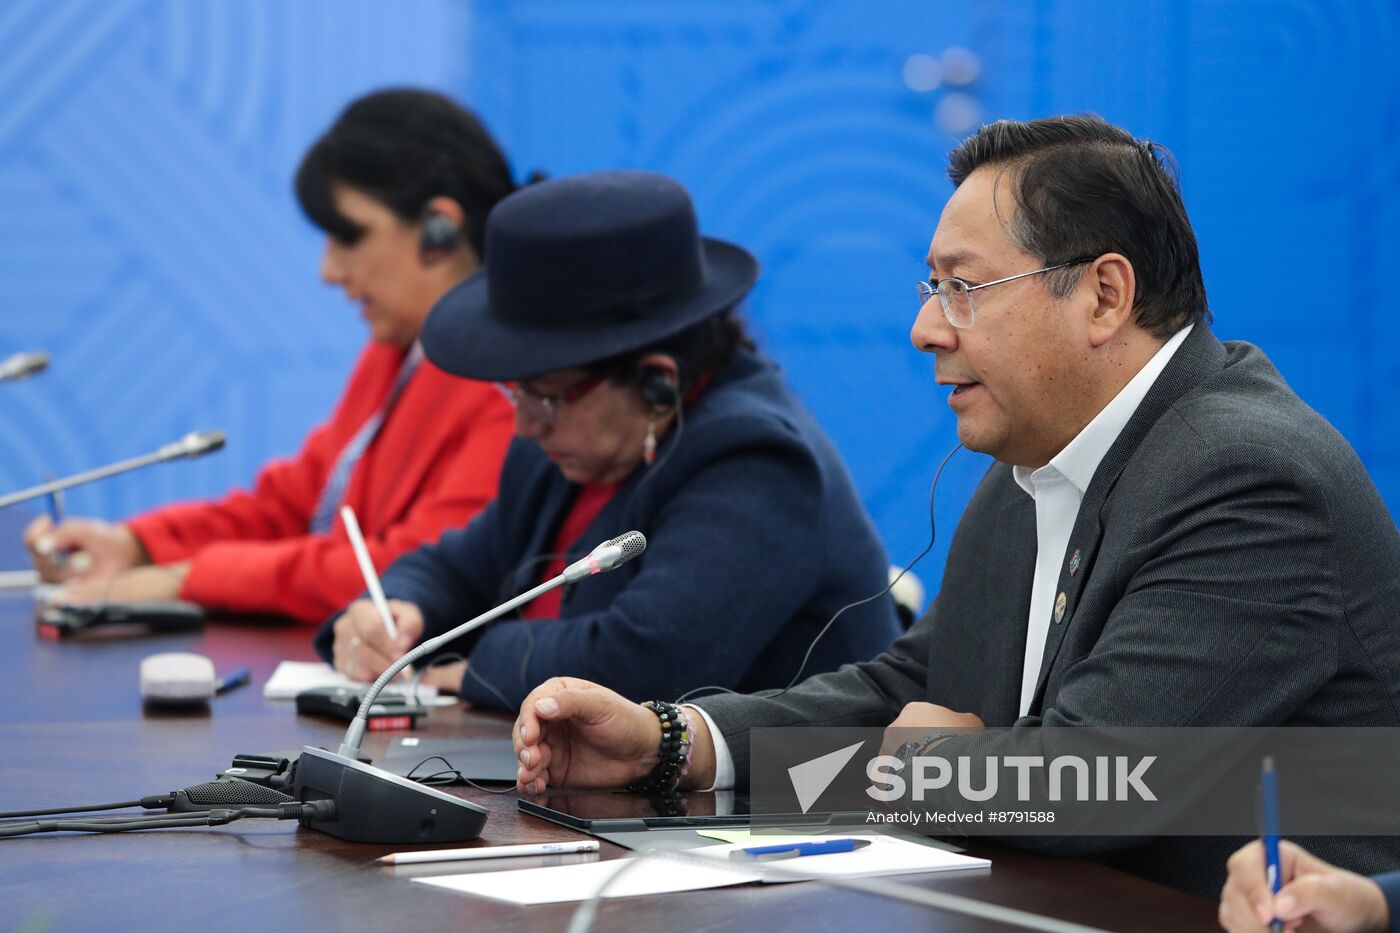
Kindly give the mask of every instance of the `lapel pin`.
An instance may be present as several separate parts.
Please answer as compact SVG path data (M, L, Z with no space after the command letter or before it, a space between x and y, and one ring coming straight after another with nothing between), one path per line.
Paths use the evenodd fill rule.
M1057 625L1062 622L1066 610L1067 600L1066 592L1060 592L1056 599L1054 613L1054 620Z
M1069 573L1072 578L1076 574L1081 562L1081 553L1079 549L1076 549L1073 553L1069 566Z

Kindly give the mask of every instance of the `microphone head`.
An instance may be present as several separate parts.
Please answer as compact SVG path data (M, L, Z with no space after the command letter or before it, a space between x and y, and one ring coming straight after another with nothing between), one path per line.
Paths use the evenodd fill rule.
M162 459L193 458L221 449L225 445L226 437L224 432L216 431L191 432L179 440L161 448L159 454Z
M0 362L0 381L6 381L20 379L42 372L49 366L50 358L46 352L21 352L13 355Z
M605 546L618 546L621 550L620 556L603 570L610 570L638 556L645 551L647 544L646 538L641 532L633 530L608 541Z
M639 531L631 531L600 544L586 557L565 568L563 575L567 582L575 582L587 576L612 570L639 555L646 549L646 539Z
M226 445L226 435L224 431L212 430L214 431L196 432L186 437L194 439L189 456L198 456L220 450Z

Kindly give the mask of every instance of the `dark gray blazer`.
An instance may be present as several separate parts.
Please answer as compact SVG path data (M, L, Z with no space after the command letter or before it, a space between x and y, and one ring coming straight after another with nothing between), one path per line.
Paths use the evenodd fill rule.
M908 702L924 701L978 714L988 726L1026 725L1153 726L1400 725L1400 534L1364 468L1344 438L1296 396L1260 350L1246 343L1223 344L1199 323L1170 361L1100 465L1083 499L1057 588L1068 596L1063 623L1051 625L1030 715L1018 719L1022 664L1036 552L1035 506L1004 464L994 465L976 491L955 532L938 597L924 618L878 658L809 679L782 697L722 696L700 701L728 740L740 785L747 783L749 726L816 725L887 726ZM1225 877L1225 859L1240 839L1164 837L1149 841L1099 839L1089 854L1169 884L1215 897ZM1308 844L1321 856L1363 873L1400 865L1396 841L1313 839ZM1071 576L1068 556L1079 550L1081 566Z

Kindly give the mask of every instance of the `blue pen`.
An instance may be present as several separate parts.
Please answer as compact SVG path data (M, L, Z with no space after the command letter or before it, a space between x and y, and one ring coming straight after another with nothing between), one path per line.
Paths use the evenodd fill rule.
M1266 881L1272 893L1277 895L1282 886L1282 878L1279 839L1279 810L1274 762L1271 756L1264 756L1260 785L1262 803L1263 835L1266 863ZM1284 925L1281 920L1275 919L1270 924L1271 933L1282 933Z
M248 667L243 667L236 670L218 681L216 685L215 693L220 694L239 686L244 685L250 682L250 671Z
M46 497L48 512L52 525L56 527L63 522L63 510L61 501L57 492L51 490ZM59 549L52 556L53 562L60 567L64 566L68 555L66 551Z
M816 855L852 852L870 845L870 840L862 840L844 838L836 839L745 848L731 852L729 858L735 860L756 860L767 861Z

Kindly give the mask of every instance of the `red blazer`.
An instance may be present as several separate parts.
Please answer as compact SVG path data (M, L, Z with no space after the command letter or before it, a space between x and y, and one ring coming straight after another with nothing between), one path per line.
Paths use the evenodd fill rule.
M314 429L295 458L270 463L258 475L252 492L237 490L219 501L170 505L128 522L155 563L191 562L180 597L212 608L238 613L269 613L317 623L343 607L366 588L339 518L329 534L313 535L307 530L328 475L340 453L388 395L406 351L373 342L364 350L329 421ZM464 526L495 495L501 462L513 431L513 409L494 385L451 377L424 360L407 383L386 421L350 475L344 502L354 508L376 568L381 572L399 555L436 540L445 529Z

